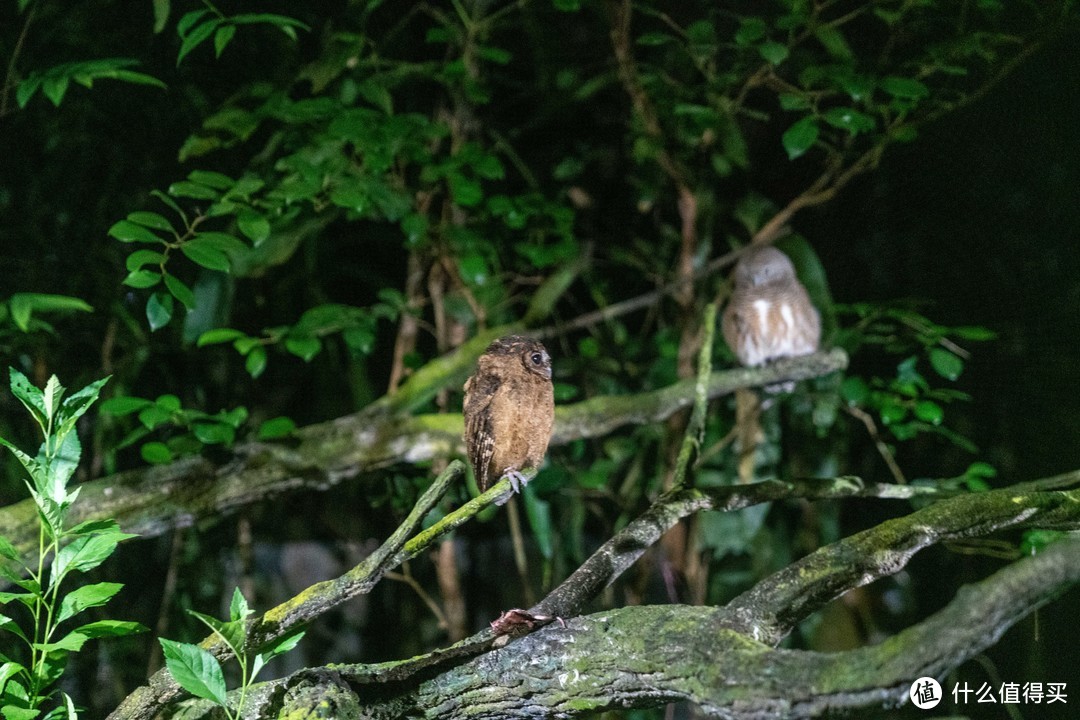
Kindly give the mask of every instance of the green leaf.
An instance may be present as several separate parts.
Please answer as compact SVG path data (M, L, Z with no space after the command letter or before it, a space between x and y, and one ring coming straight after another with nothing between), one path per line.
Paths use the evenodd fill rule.
M13 560L21 560L21 556L12 543L5 537L0 534L0 557L2 557ZM287 420L291 423L293 422L287 418L277 418L277 420ZM292 427L296 427L294 423Z
M163 443L154 441L143 444L140 448L140 454L143 460L151 464L167 464L173 462L173 452Z
M123 584L111 582L100 582L79 587L65 595L61 601L60 610L56 622L61 622L89 608L101 606L105 604L123 588Z
M122 242L140 242L165 244L164 240L146 227L129 220L122 220L115 223L109 230L107 234Z
M31 414L44 431L47 426L47 420L48 416L42 391L29 381L27 377L14 368L9 368L10 386L12 393L24 406ZM17 450L13 445L5 443L10 449Z
M139 211L128 213L127 220L133 223L150 228L172 233L174 230L170 222L163 216L155 212Z
M277 639L269 646L263 649L264 650L258 655L266 661L290 651L296 647L305 634L305 630L298 630L287 634Z
M195 304L194 294L188 286L171 274L164 273L163 276L166 287L172 295L184 305L189 311L193 308Z
M863 132L872 132L877 128L874 118L850 107L834 107L824 113L823 118L829 124L835 127L846 130L853 135L857 135Z
M928 87L920 81L909 78L891 76L883 79L879 83L881 88L891 95L898 98L909 100L917 100L929 96L930 92Z
M208 269L226 272L230 270L230 263L227 256L202 237L198 236L184 243L180 247L181 252L192 261Z
M138 289L144 289L155 286L161 281L162 275L160 272L139 269L129 273L129 275L122 281L124 285Z
M160 265L165 259L164 254L159 252L145 249L141 249L133 252L125 259L125 268L131 273L138 271L146 264Z
M985 327L979 326L959 326L951 329L951 333L956 335L960 339L975 341L987 341L997 338L997 333Z
M761 18L746 18L741 21L740 26L736 32L734 38L737 45L744 46L749 46L763 39L766 35L768 29L766 24Z
M222 638L233 650L238 652L243 649L245 638L245 625L243 620L235 620L223 621L208 615L192 610L186 611L201 621Z
M179 66L185 56L191 52L212 35L222 22L220 19L211 19L190 29L185 36L182 32L181 35L183 41L177 55L177 66ZM189 13L183 17L186 19L193 14ZM179 23L177 29L179 34L181 30Z
M870 390L867 384L862 378L855 376L849 376L842 382L840 390L841 395L848 405L859 406L864 405L870 397Z
M201 184L187 181L181 181L172 184L168 189L169 194L175 197L186 197L198 200L217 200L220 194L214 189Z
M247 355L245 363L245 367L247 371L252 378L257 378L262 374L265 369L267 361L267 355L265 347L259 346L253 348Z
M77 627L74 631L80 633L91 639L105 637L120 637L147 632L148 628L137 622L110 620L100 620Z
M159 291L151 294L146 306L146 314L149 325L152 332L168 325L172 317L174 306L173 296L164 292Z
M215 422L196 422L191 425L192 432L198 440L204 444L231 444L235 438L235 429L229 425Z
M79 298L62 295L39 293L16 293L11 296L9 303L13 319L19 329L25 332L29 330L29 320L34 312L66 312L71 311L92 312L94 308Z
M214 35L215 55L219 59L224 50L235 35L236 29L236 25L225 25L217 29Z
M198 347L229 342L247 336L242 331L229 328L218 328L204 332L198 339L196 343Z
M58 651L78 652L89 638L78 632L72 631L57 641L46 643L33 643L32 646L37 650L44 653L51 653Z
M66 76L52 76L43 78L42 91L57 108L61 103L64 96L69 85L70 77Z
M151 401L141 398L124 396L111 398L103 402L100 407L101 411L120 417L139 411L153 404Z
M451 172L447 178L451 193L455 202L461 206L470 207L479 204L483 199L483 192L480 183L476 180L465 176L457 172Z
M916 403L914 410L914 415L921 420L935 426L940 425L944 418L944 411L942 407L933 401L923 400Z
M257 433L258 440L271 440L286 437L293 433L296 428L296 424L291 418L282 416L270 419L263 422L259 427Z
M179 685L196 697L211 700L223 707L227 707L225 679L220 664L208 651L195 645L159 638L168 670Z
M64 577L68 572L84 572L97 567L107 559L113 553L120 542L137 536L134 534L113 531L90 535L81 535L70 543L62 548L57 554L53 569L54 584Z
M318 338L310 337L288 337L285 341L285 347L288 352L301 358L306 362L310 362L322 349L322 343Z
M794 160L802 155L814 145L819 135L819 129L814 117L807 116L793 124L788 130L783 133L782 142L790 160Z
M938 374L947 379L953 381L957 380L964 368L964 363L963 359L949 351L939 347L930 348L929 354L929 358L931 365Z
M252 211L241 211L237 216L237 226L241 233L248 238L257 246L261 243L270 235L270 221L264 216Z
M232 596L230 604L230 620L234 621L239 620L243 620L253 612L248 605L246 600L238 587L236 587Z
M220 172L201 170L194 170L189 174L187 179L192 182L222 191L232 188L237 183L230 177Z
M814 34L818 40L830 55L838 60L847 61L854 59L854 54L839 28L835 26L826 24L820 24L814 30Z
M774 65L778 65L788 58L789 54L789 49L787 45L777 42L767 41L762 43L758 47L758 51L762 58Z

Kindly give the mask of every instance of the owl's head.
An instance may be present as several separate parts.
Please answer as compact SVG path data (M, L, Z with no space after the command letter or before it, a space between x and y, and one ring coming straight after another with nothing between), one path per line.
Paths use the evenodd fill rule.
M552 379L552 369L551 358L543 344L532 338L516 335L501 337L490 344L485 354L502 356L517 357L527 371L548 380Z
M794 266L789 258L782 252L775 248L767 246L751 250L742 256L735 269L734 276L736 287L752 287L793 280L796 276Z

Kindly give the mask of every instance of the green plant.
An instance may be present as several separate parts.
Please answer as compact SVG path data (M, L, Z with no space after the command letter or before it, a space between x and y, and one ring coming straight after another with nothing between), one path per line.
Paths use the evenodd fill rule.
M208 626L218 638L228 646L239 663L241 676L238 699L234 711L229 708L224 674L221 664L209 651L198 645L159 638L169 671L180 686L197 697L209 700L220 706L230 720L240 716L249 689L258 674L269 660L294 648L303 636L305 631L293 632L278 639L259 652L253 654L247 644L246 622L252 612L240 590L236 587L230 605L230 619L226 622L192 610L187 611Z
M12 542L0 536L0 575L19 590L0 592L0 605L23 609L24 622L0 613L0 631L18 639L26 649L21 655L8 655L8 643L0 654L0 715L7 720L31 720L40 716L47 700L58 694L58 704L46 713L46 718L77 718L74 702L66 693L51 688L64 671L69 654L80 651L87 639L126 635L146 630L139 623L104 619L66 630L61 626L85 610L106 604L123 586L112 582L91 583L62 592L65 580L76 573L84 573L99 566L114 552L119 542L135 536L120 531L115 521L109 519L84 522L68 529L67 516L80 491L66 488L82 454L75 424L93 403L108 378L100 379L64 399L65 389L53 375L41 391L22 374L11 368L10 388L40 427L45 439L36 457L32 457L2 437L0 443L13 452L31 477L27 483L40 520L36 554L27 563Z

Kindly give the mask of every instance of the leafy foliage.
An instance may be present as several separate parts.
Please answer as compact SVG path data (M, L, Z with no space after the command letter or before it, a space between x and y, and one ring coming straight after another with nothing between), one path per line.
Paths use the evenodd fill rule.
M158 638L164 653L167 668L179 685L195 696L210 700L224 709L226 716L232 720L240 717L248 689L269 660L295 648L304 635L303 631L289 633L253 655L246 643L246 622L252 611L238 588L235 588L230 605L230 618L227 622L191 610L187 611L202 622L228 647L240 666L241 678L236 708L231 708L227 699L224 673L218 660L205 649L197 645Z
M114 520L88 521L68 528L67 517L80 492L67 486L82 454L74 425L95 401L108 378L97 381L65 398L65 389L53 375L43 390L34 387L24 375L11 368L10 389L41 429L45 441L34 458L0 436L0 443L16 456L30 477L26 482L38 513L40 533L36 558L24 566L22 556L10 541L0 535L0 577L15 586L16 590L0 592L0 605L22 611L24 622L0 613L0 633L12 636L24 654L0 652L0 712L4 717L29 720L40 716L44 706L54 694L60 702L46 716L77 718L72 699L63 691L51 688L63 673L70 654L79 652L89 639L132 634L146 630L136 622L100 620L65 629L60 626L86 610L106 604L124 587L116 582L97 582L62 591L64 580L97 567L112 555L119 543L135 536L121 531Z

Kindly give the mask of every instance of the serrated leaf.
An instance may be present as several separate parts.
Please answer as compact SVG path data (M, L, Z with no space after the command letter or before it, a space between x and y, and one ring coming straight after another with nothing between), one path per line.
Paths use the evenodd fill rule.
M220 706L226 706L226 689L224 677L220 663L206 650L195 645L173 641L159 637L168 670L178 684L193 695L216 702Z
M263 649L258 655L263 658L264 662L290 651L297 646L305 634L304 629L287 634L276 640L269 646Z
M209 628L218 635L235 651L241 651L244 645L245 637L245 625L243 620L235 620L223 621L208 615L192 610L188 610L189 614L203 622Z
M232 596L230 604L230 618L232 621L243 620L253 612L250 608L245 598L238 587L236 587Z
M84 535L80 536L62 548L57 554L53 569L54 584L69 572L84 572L99 566L113 553L120 542L137 536L133 534L113 531L101 533L94 535Z
M82 625L74 630L91 639L105 637L120 637L147 632L148 628L137 622L130 621L102 620Z
M56 622L61 622L89 608L104 605L123 588L123 584L111 582L100 582L79 587L64 595L62 599L58 616Z

